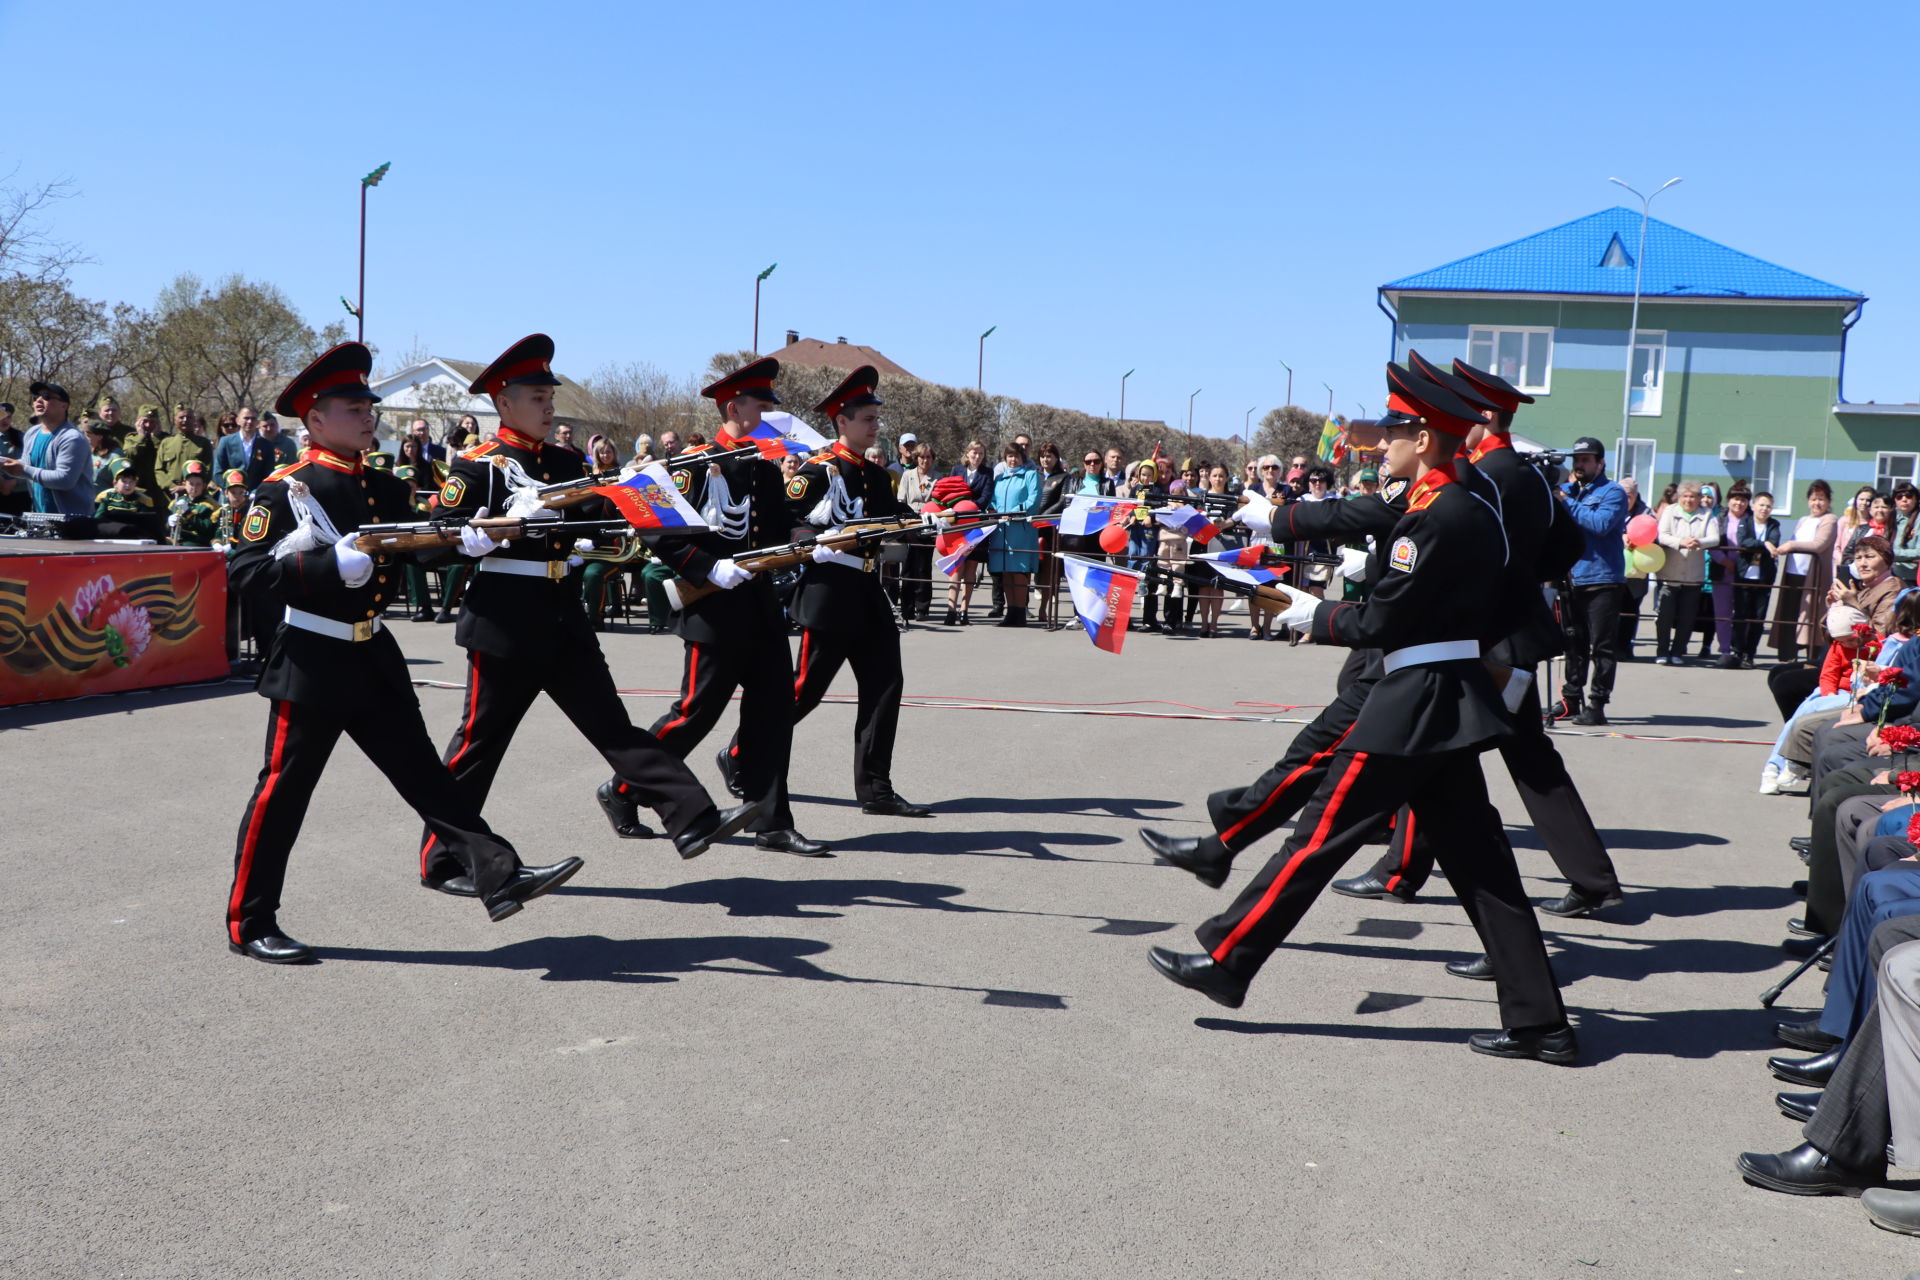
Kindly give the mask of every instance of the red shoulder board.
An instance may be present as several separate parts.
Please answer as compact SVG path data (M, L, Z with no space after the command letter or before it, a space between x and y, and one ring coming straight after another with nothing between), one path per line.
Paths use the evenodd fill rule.
M303 467L307 465L307 459L300 459L275 470L266 477L266 481L280 481L290 476Z
M472 460L478 460L499 448L499 443L497 439L490 439L470 450L464 452L460 455L463 459Z

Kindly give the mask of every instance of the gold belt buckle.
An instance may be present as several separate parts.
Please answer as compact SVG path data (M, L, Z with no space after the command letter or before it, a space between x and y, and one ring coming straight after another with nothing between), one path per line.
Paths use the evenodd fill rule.
M566 560L546 561L546 576L551 580L561 580L566 577L569 567Z
M351 638L352 642L364 642L370 640L376 632L376 620L368 619L351 624L352 631Z

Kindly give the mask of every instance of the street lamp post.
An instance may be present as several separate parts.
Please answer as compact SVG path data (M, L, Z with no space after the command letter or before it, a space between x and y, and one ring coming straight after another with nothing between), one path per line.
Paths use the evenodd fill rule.
M1286 399L1285 404L1292 405L1292 394L1293 372L1290 365L1283 360L1279 362L1287 372L1287 382Z
M1190 457L1193 452L1193 435L1194 401L1203 389L1198 389L1189 396L1189 409L1187 425L1188 447L1187 453Z
M1620 466L1627 466L1631 460L1622 459L1629 431L1634 355L1636 345L1647 230L1652 199L1670 187L1682 181L1680 177L1672 178L1647 196L1614 176L1608 180L1642 199L1643 214L1639 237L1639 248L1635 260L1635 280L1626 345L1626 363L1623 385L1622 424L1616 455Z
M1250 419L1257 406L1249 408L1244 416L1242 437L1243 451L1243 463L1251 458L1251 434Z
M984 394L984 344L987 337L998 328L996 324L980 335L979 344L976 390Z
M758 327L760 318L761 286L777 267L777 261L757 275L755 287L752 351L758 355Z
M1124 426L1126 419L1125 411L1126 385L1127 381L1136 370L1130 368L1122 377L1120 381L1120 404L1119 423Z
M386 162L362 178L360 188L359 260L357 304L355 309L356 323L356 341L364 342L364 301L366 236L367 192L370 187L377 186L391 168L391 162Z
M1333 416L1334 393L1332 388L1327 384L1323 382L1323 387L1327 390L1329 398L1327 414L1329 421Z

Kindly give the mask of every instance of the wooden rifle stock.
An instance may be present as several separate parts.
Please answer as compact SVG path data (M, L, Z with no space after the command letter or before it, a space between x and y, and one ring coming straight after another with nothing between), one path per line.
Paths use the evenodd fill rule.
M458 545L463 528L470 526L484 531L498 542L520 537L529 532L529 522L520 517L487 517L466 522L457 522L395 525L389 533L377 525L361 529L354 543L355 548L366 553L389 553ZM552 527L560 527L556 520Z

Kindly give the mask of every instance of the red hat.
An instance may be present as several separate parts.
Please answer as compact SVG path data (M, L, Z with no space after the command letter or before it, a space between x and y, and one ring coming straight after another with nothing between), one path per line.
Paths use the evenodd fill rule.
M274 407L276 413L302 419L318 400L326 396L340 396L377 402L382 398L372 392L367 380L372 367L372 354L367 347L356 341L339 345L324 353L289 383L276 400Z
M562 383L550 370L555 348L553 340L548 335L535 333L512 345L478 376L468 388L470 394L498 395L509 385L558 386Z
M1513 411L1469 381L1427 360L1416 351L1409 350L1407 360L1410 371L1429 382L1442 386L1468 405L1478 410L1509 412Z
M839 414L849 414L860 408L884 403L875 393L878 380L877 370L872 366L862 366L853 372L816 407L816 411L825 415L830 421Z
M1483 397L1492 400L1500 411L1513 414L1521 403L1534 403L1534 397L1523 393L1499 376L1476 368L1456 358L1452 363L1454 373L1475 387Z
M714 400L722 409L733 399L741 395L750 395L757 399L776 405L782 403L773 389L773 383L779 372L779 362L769 356L753 362L718 380L702 390L701 395Z
M1379 421L1379 425L1387 427L1413 425L1429 427L1449 435L1464 439L1475 426L1484 425L1479 411L1442 386L1419 377L1398 364L1390 363L1387 368L1389 391L1387 412Z

